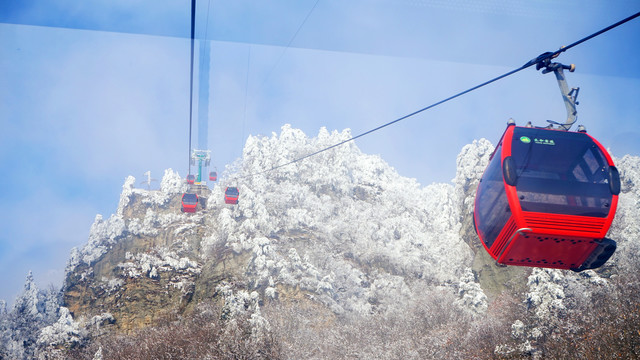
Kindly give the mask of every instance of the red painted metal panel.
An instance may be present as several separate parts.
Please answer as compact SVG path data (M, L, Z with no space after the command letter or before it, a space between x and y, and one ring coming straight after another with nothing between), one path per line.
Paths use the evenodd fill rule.
M489 252L490 255L495 259L497 259L499 255L503 250L507 244L508 240L513 236L514 232L518 229L512 215L507 222L504 227L500 234L496 239Z
M577 216L558 214L551 214L531 212L523 212L522 221L525 227L531 228L533 232L542 233L550 235L561 235L571 237L584 237L603 238L608 230L607 218Z
M596 241L591 238L586 238L555 236L525 231L516 235L507 248L501 257L498 262L509 265L543 267L547 268L570 269L579 268L598 245Z

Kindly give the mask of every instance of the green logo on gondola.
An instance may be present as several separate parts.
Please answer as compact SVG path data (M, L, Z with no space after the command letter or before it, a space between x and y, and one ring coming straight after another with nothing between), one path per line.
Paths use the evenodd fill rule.
M553 146L555 145L555 141L552 139L548 139L534 138L534 142L535 144L544 145L549 145Z
M531 141L529 137L525 136L521 136L520 139L520 141L526 144L530 143Z

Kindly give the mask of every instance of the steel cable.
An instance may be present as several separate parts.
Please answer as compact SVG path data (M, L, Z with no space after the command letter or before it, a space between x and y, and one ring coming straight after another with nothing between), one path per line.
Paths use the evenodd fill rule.
M610 30L634 19L640 16L639 12L618 22L581 39L571 44L553 52L546 52L529 61L520 67L511 71L463 91L418 110L372 129L335 144L279 165L274 166L268 169L246 175L233 177L229 180L246 178L270 172L295 163L342 145L401 121L437 106L473 91L521 71L534 65L539 64L556 57L561 53L566 51L586 41L602 34Z

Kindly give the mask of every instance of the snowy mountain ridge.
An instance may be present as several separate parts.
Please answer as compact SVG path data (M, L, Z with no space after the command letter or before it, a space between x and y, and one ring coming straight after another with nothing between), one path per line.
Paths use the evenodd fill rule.
M237 174L241 200L237 206L222 205L223 183L213 187L206 209L193 215L181 213L167 199L181 195L186 189L183 179L170 169L165 172L159 192L132 188L136 181L132 176L125 180L117 212L105 221L99 214L92 226L87 246L73 251L66 270L80 279L93 279L93 285L109 290L133 277L144 276L153 279L170 269L198 273L211 258L212 249L221 246L248 258L244 273L249 282L248 290L259 290L265 297L278 298L280 288L295 288L311 294L335 313L352 312L365 314L399 304L397 299L416 296L410 282L418 281L438 286L457 283L471 265L472 252L460 236L460 217L454 185L436 184L421 188L414 179L403 178L377 156L361 154L353 142L266 174L242 178L247 174L257 173L350 137L349 130L331 133L322 128L316 138L309 138L299 130L286 125L280 134L262 138L250 137L244 149L242 162ZM173 242L143 249L144 253L125 252L114 267L114 273L97 279L93 265L114 246L128 237L155 237L169 227ZM202 234L197 245L180 237L194 233L199 225ZM234 174L223 175L223 181L230 185ZM138 205L145 208L144 212L135 210Z
M269 321L260 311L268 303L309 303L321 318L385 316L405 312L430 293L438 294L469 316L481 318L506 293L519 297L532 316L514 321L511 345L496 346L497 354L533 353L542 335L580 298L608 285L608 276L637 266L640 203L640 157L627 156L616 160L622 179L622 194L610 236L619 243L618 252L602 270L577 274L555 270L496 267L477 240L471 221L475 189L494 146L484 138L464 147L457 158L457 173L451 184L434 184L422 187L415 180L402 177L378 156L364 154L351 142L273 171L264 171L349 138L350 130L329 132L322 127L316 137L308 137L301 131L285 124L280 133L267 137L248 137L241 160L226 168L220 183L200 194L206 204L194 214L180 213L180 197L188 188L181 175L170 169L166 170L159 190L134 189L135 177L126 178L116 213L106 219L97 214L86 246L71 251L58 309L46 313L42 305L34 313L47 314L37 344L58 344L97 334L92 328L129 333L150 325L171 313L186 314L204 301L221 301L225 318L249 312L254 333L270 330ZM223 196L225 186L238 186L240 193L239 205L224 205ZM26 312L30 303L48 303L30 289L19 302ZM16 334L4 329L3 341L15 348Z

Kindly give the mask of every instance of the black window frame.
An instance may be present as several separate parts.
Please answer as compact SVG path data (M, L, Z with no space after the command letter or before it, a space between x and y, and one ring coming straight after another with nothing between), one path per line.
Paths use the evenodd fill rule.
M507 196L503 178L502 163L501 157L503 148L502 140L495 151L491 160L485 171L478 187L475 211L477 218L477 228L481 238L487 248L491 247L512 215Z
M515 127L511 145L512 157L515 161L517 177L516 189L520 206L523 211L557 214L587 216L604 218L608 216L612 202L612 194L609 184L609 164L604 153L591 137L584 133L571 132L534 128Z

